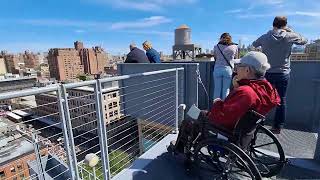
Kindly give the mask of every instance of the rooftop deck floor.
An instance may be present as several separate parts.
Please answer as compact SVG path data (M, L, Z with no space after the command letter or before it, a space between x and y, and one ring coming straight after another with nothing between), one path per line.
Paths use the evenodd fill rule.
M195 180L200 179L204 180L203 177L187 175L184 169L183 162L183 158L173 156L166 151L166 147L171 141L176 139L176 134L170 134L154 146L147 152L134 162L130 168L124 170L115 177L116 180L164 180L162 179L171 180L181 179L188 180ZM271 179L316 179L320 180L320 163L312 159L315 151L315 146L317 139L317 134L285 129L278 137L290 162L285 167L277 177L268 178Z

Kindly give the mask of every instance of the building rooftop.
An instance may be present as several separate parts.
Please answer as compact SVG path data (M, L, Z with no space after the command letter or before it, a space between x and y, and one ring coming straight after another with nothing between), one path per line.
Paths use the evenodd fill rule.
M4 79L0 79L0 83L3 82L17 81L26 80L36 79L36 77L32 76L34 77L26 77L12 78Z
M191 29L185 24L182 25L177 28L178 29Z
M0 165L1 167L4 163L5 165L7 161L12 161L22 156L30 153L34 150L33 145L30 141L30 140L22 136L19 132L15 131L15 132L8 133L0 137Z

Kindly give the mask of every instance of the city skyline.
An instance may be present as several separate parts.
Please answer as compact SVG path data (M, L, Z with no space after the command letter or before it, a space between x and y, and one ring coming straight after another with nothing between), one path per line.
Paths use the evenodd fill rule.
M271 28L273 18L277 15L286 15L290 26L295 30L305 36L310 40L315 39L320 36L317 32L320 26L320 14L317 10L320 6L316 0L307 0L303 4L296 0L292 1L284 0L257 0L253 2L248 0L221 2L206 2L199 0L176 0L172 1L166 0L146 0L134 2L123 0L112 2L108 0L86 0L58 1L31 3L23 2L16 0L3 0L4 8L0 13L0 36L0 50L6 50L14 53L26 50L43 52L53 48L73 47L71 43L77 40L83 41L87 47L99 45L107 51L115 55L129 52L128 45L133 41L139 46L145 40L150 40L158 51L162 51L166 54L171 54L171 49L174 42L174 29L182 24L187 24L192 30L192 43L203 45L203 49L211 49L217 41L220 34L226 31L231 33L235 42L241 41L247 45Z

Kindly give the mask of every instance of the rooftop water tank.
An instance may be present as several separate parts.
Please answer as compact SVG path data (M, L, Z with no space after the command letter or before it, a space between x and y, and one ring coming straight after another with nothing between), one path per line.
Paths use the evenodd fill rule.
M175 30L175 45L182 45L191 44L191 29L186 25L182 25L176 29Z

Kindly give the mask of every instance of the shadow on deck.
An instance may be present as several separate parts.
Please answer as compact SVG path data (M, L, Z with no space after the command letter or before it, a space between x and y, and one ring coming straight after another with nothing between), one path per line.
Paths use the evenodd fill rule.
M120 180L164 180L162 179L171 180L181 179L188 180L200 180L211 179L207 178L200 177L196 175L188 175L185 170L183 163L183 157L173 156L166 151L166 147L170 141L175 139L176 135L171 134L166 137L135 161L131 167L124 170L113 179ZM320 179L320 163L315 161L311 157L315 147L305 146L312 138L314 133L300 134L305 132L286 130L278 137L282 143L285 151L288 156L289 162L284 168L280 174L276 177L268 178L271 179ZM300 149L295 147L300 146ZM297 155L299 156L292 156Z

